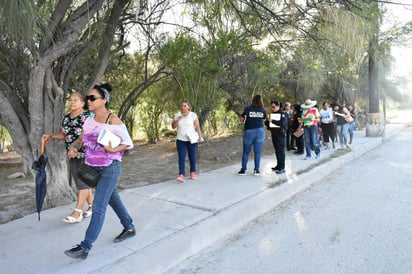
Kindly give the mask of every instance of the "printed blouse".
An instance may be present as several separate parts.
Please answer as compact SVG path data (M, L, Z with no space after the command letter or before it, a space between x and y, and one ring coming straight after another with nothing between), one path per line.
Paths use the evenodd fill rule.
M321 109L320 112L321 122L325 124L328 124L333 122L333 112L332 108L328 108L325 110L326 109Z
M84 111L79 115L75 117L71 118L70 113L64 116L62 123L61 131L64 135L65 136L65 140L66 150L69 151L71 146L74 141L78 139L82 132L84 123L88 117L93 116L93 113L88 111ZM75 158L84 158L85 156L85 150L83 146L82 148L80 148L78 152L79 152L78 156Z

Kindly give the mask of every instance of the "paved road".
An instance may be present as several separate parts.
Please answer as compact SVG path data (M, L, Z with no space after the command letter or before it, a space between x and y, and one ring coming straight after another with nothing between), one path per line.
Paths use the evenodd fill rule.
M410 126L378 148L347 164L334 174L315 184L309 189L297 195L272 211L257 219L229 238L216 244L167 272L184 274L189 273L361 273L412 273L412 208L410 204L412 196L412 147L409 142L412 138L412 130Z

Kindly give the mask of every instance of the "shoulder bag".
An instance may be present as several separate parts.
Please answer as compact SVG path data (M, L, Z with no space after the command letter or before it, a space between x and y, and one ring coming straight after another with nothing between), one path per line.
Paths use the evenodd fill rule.
M297 138L301 137L304 133L304 129L301 127L300 127L292 134Z
M77 174L79 178L80 179L89 186L91 187L95 187L99 181L100 177L100 175L96 170L89 166L83 161L79 163L77 167Z
M90 166L88 166L83 160L77 167L77 174L80 179L89 186L91 187L95 187L98 183L100 178L100 174L95 169ZM106 123L108 122L110 117L112 113L109 113L105 122Z

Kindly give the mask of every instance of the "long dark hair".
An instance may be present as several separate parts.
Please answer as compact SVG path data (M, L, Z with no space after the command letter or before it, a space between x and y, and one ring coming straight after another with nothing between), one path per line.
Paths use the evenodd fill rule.
M261 95L255 95L252 100L252 105L254 105L254 106L263 108L264 106L264 104L263 99Z

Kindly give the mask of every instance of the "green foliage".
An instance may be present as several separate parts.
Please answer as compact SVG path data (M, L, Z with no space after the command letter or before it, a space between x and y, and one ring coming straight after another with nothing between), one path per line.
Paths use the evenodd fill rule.
M171 119L177 111L178 107L178 103L174 100L171 100L176 92L173 89L173 85L169 85L174 82L165 79L165 81L157 83L151 86L143 96L138 101L137 123L142 129L149 143L155 143L159 141L162 133L167 137L172 136L177 133L163 133L166 131L175 131L171 129Z
M121 104L126 100L129 93L144 80L144 56L138 52L134 54L119 54L114 58L111 61L108 66L107 71L105 74L105 79L101 82L110 82L113 88L112 95L112 99L110 103L111 111L118 112ZM135 138L138 130L136 119L140 112L137 101L135 102L127 114L124 122L132 136Z
M352 13L342 9L326 8L318 15L317 23L310 31L311 37L306 39L305 42L298 45L295 51L293 60L288 67L288 72L284 77L289 81L295 81L294 85L289 87L295 88L295 92L294 97L299 101L303 101L305 98L332 99L340 101L353 100L354 95L354 91L358 90L360 85L360 75L365 56L364 55L368 45L368 36L365 30L365 25L364 20Z
M36 9L32 1L20 0L3 0L0 6L0 27L2 35L6 37L9 41L13 41L18 43L22 42L26 46L32 45L33 39L35 35L34 31L37 23L39 22L40 18Z
M156 143L161 139L159 134L160 130L160 126L159 119L162 113L162 109L160 104L156 104L156 102L151 102L149 99L148 102L143 102L141 105L141 110L142 110L140 123L143 127L148 143Z
M7 146L7 143L11 143L12 142L11 137L9 133L6 128L0 125L0 153L2 153Z
M157 143L160 139L161 119L160 119L165 110L163 108L164 102L158 99L162 97L160 95L160 90L150 89L140 101L139 107L140 105L139 114L139 123L142 127L145 133L148 143Z
M243 124L239 123L239 118L234 111L227 112L226 101L223 97L219 102L219 107L213 110L208 117L208 119L204 126L203 130L205 135L209 135L213 136L225 133L230 133L235 132L243 128Z
M209 112L216 106L216 99L220 97L220 91L218 85L218 81L221 74L221 69L218 63L216 50L217 46L214 44L208 47L203 46L192 38L186 35L181 35L171 40L160 50L159 55L160 60L167 65L173 72L173 78L176 83L177 90L180 94L180 99L185 98L191 102L192 110L198 114L202 125ZM179 98L179 94L175 94L175 98Z

